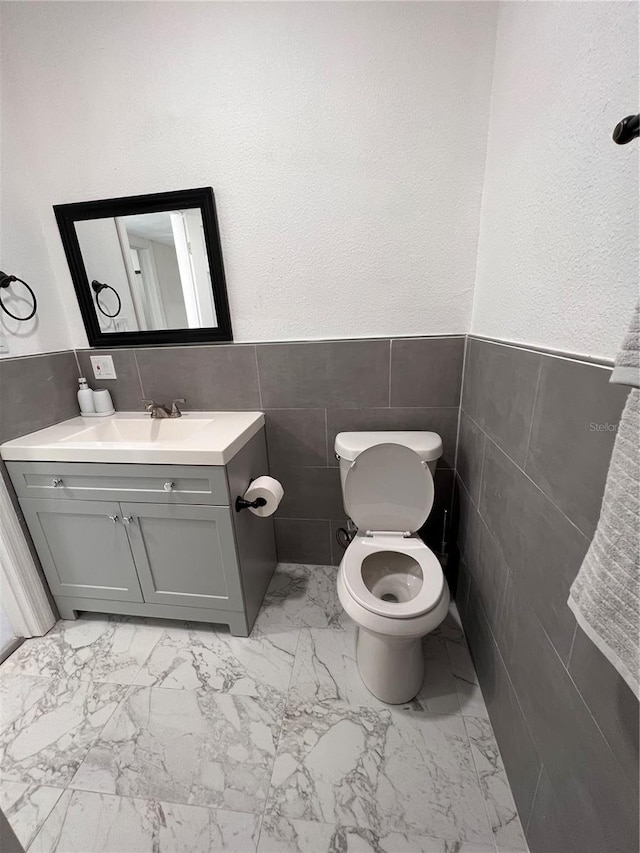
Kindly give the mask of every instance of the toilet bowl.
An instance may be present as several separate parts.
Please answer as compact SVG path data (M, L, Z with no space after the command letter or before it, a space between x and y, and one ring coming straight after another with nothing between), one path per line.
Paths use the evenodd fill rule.
M358 527L357 534L347 548L339 568L337 586L340 603L358 627L357 662L362 680L371 693L385 703L398 704L410 701L420 690L424 676L422 639L442 622L448 612L449 592L438 558L415 533L425 522L433 506L434 488L432 471L442 451L441 439L435 433L423 432L340 433L336 438L335 449L340 462L343 497L346 512Z

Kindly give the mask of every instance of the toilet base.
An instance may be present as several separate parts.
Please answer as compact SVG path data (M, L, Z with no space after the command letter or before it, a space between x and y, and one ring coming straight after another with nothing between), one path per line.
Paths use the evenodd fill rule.
M383 702L394 705L406 703L414 698L422 687L424 676L424 657L421 637L404 638L384 636L360 627L358 629L356 658L358 667L363 683L374 696Z

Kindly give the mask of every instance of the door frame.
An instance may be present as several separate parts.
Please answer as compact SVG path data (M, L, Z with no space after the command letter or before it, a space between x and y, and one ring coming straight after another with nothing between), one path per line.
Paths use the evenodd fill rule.
M0 589L3 605L17 636L26 638L45 635L57 621L45 588L31 553L9 494L7 486L0 475Z

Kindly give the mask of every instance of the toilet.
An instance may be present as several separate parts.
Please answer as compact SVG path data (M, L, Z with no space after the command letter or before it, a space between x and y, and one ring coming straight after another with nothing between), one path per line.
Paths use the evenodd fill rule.
M357 527L357 533L348 546L339 567L337 586L340 603L358 627L356 656L361 678L370 692L384 703L399 704L411 700L419 691L424 679L423 637L435 629L447 616L450 595L439 560L416 533L428 519L434 500L434 469L442 451L442 440L435 432L344 432L336 435L335 452L339 461L344 508Z

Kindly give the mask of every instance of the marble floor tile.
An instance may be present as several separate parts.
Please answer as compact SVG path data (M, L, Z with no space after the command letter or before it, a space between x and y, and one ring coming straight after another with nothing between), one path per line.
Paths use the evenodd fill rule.
M278 564L272 578L254 626L254 630L267 631L276 627L292 630L300 626L302 610L306 607L308 594L312 578L311 566L294 564Z
M27 640L0 667L1 673L47 676L73 676L86 680L131 684L140 668L163 633L163 623L127 617L114 617L86 613L76 620L59 621L47 635Z
M83 681L77 678L47 678L18 675L1 675L0 681L0 775L5 779L34 782L45 785L64 786L70 781L92 744L112 715L129 688L120 685Z
M18 839L24 848L28 848L60 797L63 793L63 789L49 786L41 786L24 782L4 780L0 784L0 807L5 815Z
M528 850L517 811L496 740L489 721L481 718L465 717L465 723L489 818L498 850L521 851Z
M356 660L356 630L353 626L345 631L336 631L332 629L301 629L289 693L289 701L293 703L323 702L342 703L348 706L365 706L383 710L392 708L370 693L361 679ZM453 677L444 641L440 637L425 637L425 680L420 693L411 701L394 709L424 710L436 713L460 713L455 681Z
M332 627L339 630L352 623L342 609L338 599L336 585L337 571L336 567L311 565L279 564L274 575L256 622L257 631L264 632L275 625L295 628L301 625L312 627Z
M466 644L466 640L460 616L455 602L451 601L448 614L441 624L431 633L435 636L438 636L444 639L448 639Z
M395 832L383 834L361 827L336 826L332 824L301 820L294 820L267 815L263 821L257 853L495 853L495 847L464 842L451 842L441 839Z
M258 815L210 809L198 806L182 805L103 794L66 790L60 799L30 848L28 853L215 853L251 853L256 850L260 820Z
M364 707L332 707L326 703L287 708L274 767L267 811L279 817L369 828L379 833L395 832L430 836L449 840L491 844L493 840L462 717L454 715L433 715L421 712L400 715Z
M446 643L452 670L456 685L461 713L466 716L489 719L488 713L475 671L470 653L466 643L448 639Z
M179 690L134 686L89 752L71 783L72 788L146 799L157 799L178 803L214 806L232 810L256 813L262 810L267 794L281 722L284 699L275 710L259 699L206 690Z
M255 633L249 638L233 637L226 631L189 629L167 629L134 680L136 684L172 689L188 689L206 688L216 691L260 698L273 707L281 703L288 689L299 634L298 630L271 632L267 634Z

